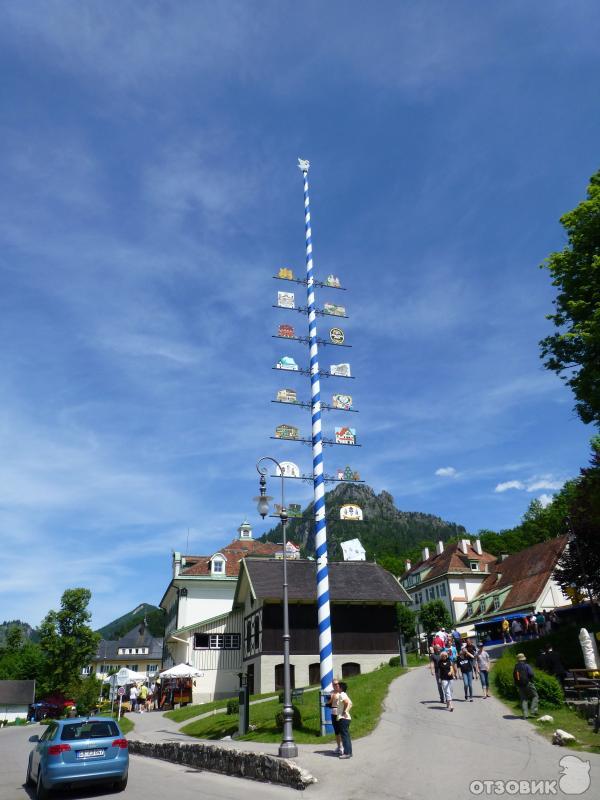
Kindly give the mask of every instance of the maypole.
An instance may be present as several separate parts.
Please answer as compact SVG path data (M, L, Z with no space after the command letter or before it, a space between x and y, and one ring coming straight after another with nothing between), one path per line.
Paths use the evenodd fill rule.
M314 499L315 533L315 546L317 566L317 596L321 691L332 691L333 669L333 656L331 626L328 567L325 491L323 468L320 385L313 268L311 223L308 179L309 161L298 159L304 182L307 294L309 333L311 392L312 438Z

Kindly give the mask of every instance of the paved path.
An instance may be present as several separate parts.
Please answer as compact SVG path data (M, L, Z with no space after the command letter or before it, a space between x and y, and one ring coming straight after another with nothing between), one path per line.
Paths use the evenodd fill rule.
M573 752L552 745L538 733L533 725L511 715L503 704L494 698L484 700L477 696L473 703L455 702L455 713L449 713L439 702L436 685L427 668L417 668L396 680L391 686L380 723L373 734L354 742L354 758L342 761L335 758L331 744L299 745L298 763L318 778L319 782L307 790L312 796L329 800L367 800L371 797L413 800L430 800L441 795L447 800L460 800L471 797L469 786L472 780L558 780L560 772L559 760L568 754L591 762L591 787L583 797L598 797L600 790L600 756ZM142 738L148 741L166 739L196 741L177 732L177 725L158 714L135 715L136 730L129 738ZM277 744L222 741L219 745L276 754ZM456 695L462 697L462 682L455 681ZM559 790L555 796L570 797Z

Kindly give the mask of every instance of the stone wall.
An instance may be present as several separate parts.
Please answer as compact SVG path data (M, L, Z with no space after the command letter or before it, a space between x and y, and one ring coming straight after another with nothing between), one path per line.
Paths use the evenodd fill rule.
M129 751L133 754L156 758L196 768L248 779L285 785L302 790L312 783L316 783L316 779L309 773L301 768L292 761L263 753L244 751L203 744L191 744L175 742L149 743L133 740L129 740Z

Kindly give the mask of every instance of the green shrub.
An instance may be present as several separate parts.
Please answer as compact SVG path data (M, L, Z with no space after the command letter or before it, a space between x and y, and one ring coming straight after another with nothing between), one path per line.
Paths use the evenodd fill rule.
M519 699L518 690L514 684L513 675L516 659L508 648L494 666L492 675L497 692L506 699L515 701ZM534 669L535 677L534 683L538 693L541 707L552 708L560 707L563 703L563 693L559 681L554 677L538 669Z
M302 719L300 710L296 706L292 706L293 714L292 723L292 727L298 729L302 727ZM283 731L283 722L284 724L283 709L276 712L275 718L275 722L277 730Z
M400 665L400 656L395 656L391 658L390 657L388 664L391 667L399 667Z
M230 699L227 703L227 715L235 715L239 714L239 699Z

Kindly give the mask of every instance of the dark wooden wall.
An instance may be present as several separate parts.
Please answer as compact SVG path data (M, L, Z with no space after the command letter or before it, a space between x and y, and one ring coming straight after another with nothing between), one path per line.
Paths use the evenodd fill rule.
M396 610L394 605L371 605L333 604L331 608L333 650L335 654L350 653L389 653L393 655L398 654L398 640ZM289 604L290 641L290 654L308 655L319 653L317 605L299 604ZM283 617L281 604L266 604L262 610L262 654L280 654L282 647Z

